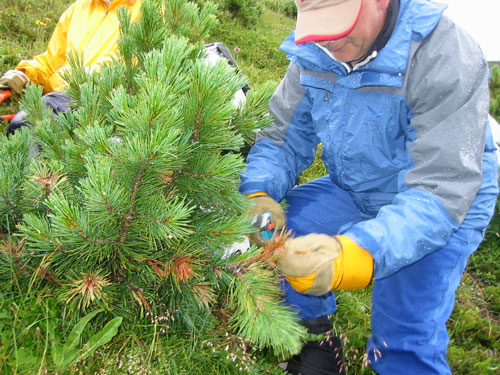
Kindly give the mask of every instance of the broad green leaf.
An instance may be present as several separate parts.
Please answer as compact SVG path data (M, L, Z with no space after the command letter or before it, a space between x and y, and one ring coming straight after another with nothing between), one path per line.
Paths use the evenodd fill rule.
M81 359L83 359L90 355L99 347L107 343L115 336L118 331L118 329L122 322L123 318L121 317L116 317L106 324L104 328L96 334L90 338L83 348Z
M64 370L66 369L78 360L80 356L80 349L73 349L64 353L64 356L60 365L57 370Z
M54 342L52 342L52 351L51 349L52 358L54 365L58 368L60 367L62 359L62 346L61 346Z
M80 342L80 338L84 328L91 319L100 312L105 309L101 308L96 310L95 310L88 314L79 321L75 326L70 333L66 342L63 347L63 356L65 356L65 353L75 348Z

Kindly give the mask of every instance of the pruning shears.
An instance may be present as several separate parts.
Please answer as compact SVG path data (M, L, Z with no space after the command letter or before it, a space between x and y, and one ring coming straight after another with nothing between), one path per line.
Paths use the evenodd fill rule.
M259 229L259 232L263 239L270 240L273 236L275 227L271 220L271 212L266 212L259 215L254 216L251 221L252 225ZM243 253L249 250L251 246L249 239L245 236L243 241L235 243L228 247L224 249L224 254L223 258L226 258L234 254L238 254Z
M5 90L1 92L0 93L0 104L4 102L10 98L12 94L13 93L9 90ZM9 122L14 118L15 114L8 114L4 115L0 115L0 119L4 120L8 122Z
M264 214L257 215L252 218L251 224L257 228L258 228L263 239L270 240L273 236L275 227L271 220L271 212L265 212Z

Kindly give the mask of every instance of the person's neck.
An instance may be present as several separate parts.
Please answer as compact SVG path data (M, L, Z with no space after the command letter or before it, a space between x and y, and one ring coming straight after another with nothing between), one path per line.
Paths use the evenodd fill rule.
M354 61L347 63L352 67L366 60L370 61L370 56L376 56L380 50L384 48L391 36L395 26L398 16L399 12L400 0L391 0L387 9L384 16L384 20L379 24L379 30L376 38L373 43L371 47L363 57Z

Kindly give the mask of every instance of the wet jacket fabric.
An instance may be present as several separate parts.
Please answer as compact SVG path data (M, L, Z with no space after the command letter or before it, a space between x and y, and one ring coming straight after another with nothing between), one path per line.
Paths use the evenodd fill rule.
M373 60L349 74L343 65L335 61L314 43L295 45L293 32L281 45L290 60L288 71L269 104L275 122L274 126L261 132L247 159L247 169L242 175L240 192L246 195L263 190L279 202L295 184L300 173L313 162L317 145L322 144L322 157L333 183L349 193L364 219L360 222L339 230L373 255L376 279L384 278L444 246L459 227L484 230L492 216L498 190L498 163L488 121L488 66L478 45L448 18L442 15L445 6L422 0L401 0L397 23L389 41Z
M127 7L133 21L139 20L141 0L113 0L108 6L104 0L77 0L63 13L58 22L45 52L29 60L24 60L20 62L16 69L23 71L33 83L44 86L44 93L63 90L65 84L60 74L69 68L68 61L68 56L75 51L83 55L83 66L94 70L104 63L110 61L111 57L117 50L117 42L119 35L119 21L117 15L117 9L123 6Z

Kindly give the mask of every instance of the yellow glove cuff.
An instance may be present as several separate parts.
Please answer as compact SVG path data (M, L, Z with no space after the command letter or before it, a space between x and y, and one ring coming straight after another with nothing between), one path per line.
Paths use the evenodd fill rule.
M345 290L352 289L362 289L367 287L372 280L374 268L373 259L370 253L357 245L353 240L346 236L336 236L342 245L342 252L340 256L333 261L334 273L335 277L332 281L331 289Z
M285 277L292 287L292 288L300 293L305 293L309 290L314 286L314 282L316 278L316 272L313 273L307 276L301 277L297 277L287 276Z
M261 196L269 196L266 192L260 191L262 192L257 192L246 195L247 198L251 198Z

